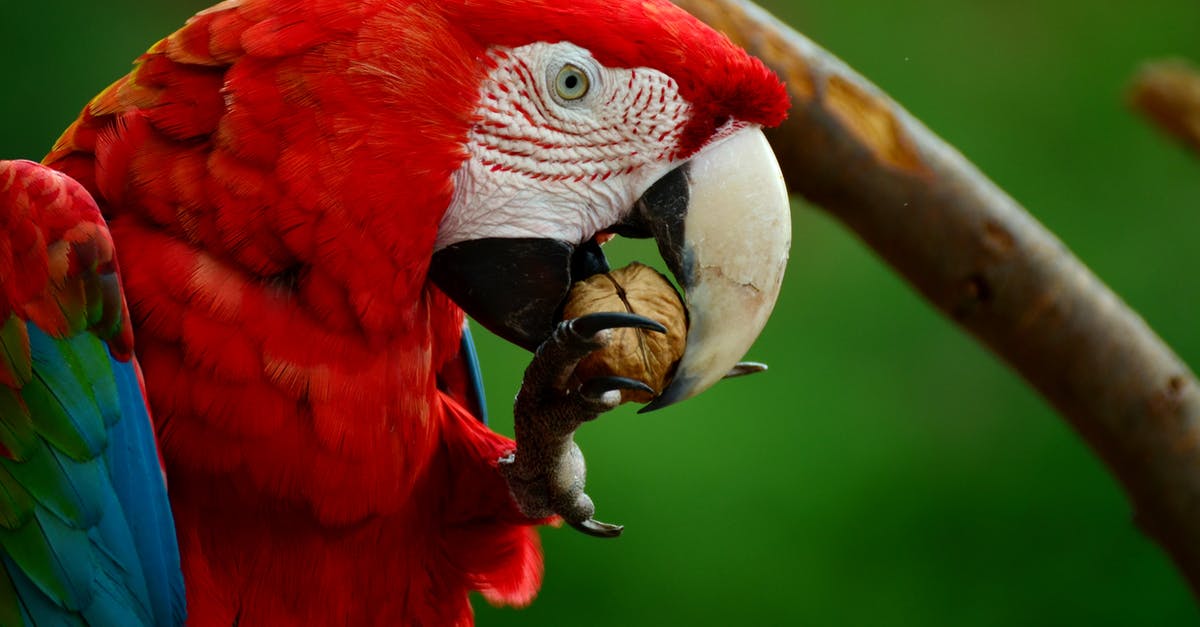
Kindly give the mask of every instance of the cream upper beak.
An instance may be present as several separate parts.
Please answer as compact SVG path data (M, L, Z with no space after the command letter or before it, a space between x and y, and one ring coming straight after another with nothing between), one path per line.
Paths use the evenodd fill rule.
M749 350L768 320L779 294L791 243L790 204L780 168L761 129L749 126L703 149L691 159L685 171L688 187L688 205L684 216L678 268L673 268L685 292L690 321L685 351L671 385L641 411L651 411L695 396L726 376Z

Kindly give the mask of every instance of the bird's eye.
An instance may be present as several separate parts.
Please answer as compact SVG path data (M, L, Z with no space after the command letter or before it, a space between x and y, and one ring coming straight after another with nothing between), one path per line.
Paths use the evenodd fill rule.
M569 101L577 100L585 96L590 88L590 80L584 70L572 64L565 64L559 72L555 81L555 89L558 96L564 100Z

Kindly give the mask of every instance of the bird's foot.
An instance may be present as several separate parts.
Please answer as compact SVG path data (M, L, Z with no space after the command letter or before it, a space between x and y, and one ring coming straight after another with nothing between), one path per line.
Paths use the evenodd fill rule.
M508 483L515 501L526 516L540 518L556 514L580 532L599 537L617 537L623 527L596 521L594 503L585 492L586 466L582 453L573 439L574 432L582 423L590 421L620 404L622 390L654 391L643 382L623 377L597 377L573 385L573 372L582 358L606 345L613 328L639 328L665 333L665 328L657 322L635 314L619 313L597 313L562 322L539 348L526 372L513 410L517 450L499 461L499 466Z

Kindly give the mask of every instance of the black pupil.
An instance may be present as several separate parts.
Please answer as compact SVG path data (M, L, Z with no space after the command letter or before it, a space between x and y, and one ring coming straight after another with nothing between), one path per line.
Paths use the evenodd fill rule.
M573 90L578 86L579 80L577 76L573 74L566 76L564 83L565 87L569 90Z

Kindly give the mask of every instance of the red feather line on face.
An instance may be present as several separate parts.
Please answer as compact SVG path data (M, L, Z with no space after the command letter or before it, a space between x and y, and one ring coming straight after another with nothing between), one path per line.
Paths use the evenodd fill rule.
M551 42L568 41L589 50L605 66L630 68L647 67L659 70L677 81L681 95L694 106L693 116L682 135L679 150L672 159L684 159L710 139L716 130L731 120L772 128L784 120L791 104L781 80L761 62L706 25L665 0L646 0L639 2L613 2L609 0L578 0L570 2L538 0L524 2L449 2L446 11L455 13L463 26L480 41L513 47L539 41ZM522 29L514 29L511 24L523 24Z
M554 109L541 106L536 92L541 79L525 62L502 51L496 51L497 69L490 75L496 84L485 94L480 116L471 135L469 150L477 155L482 165L494 171L513 172L537 181L603 182L615 176L629 175L648 162L665 162L674 148L679 124L690 109L676 94L674 82L653 72L629 70L629 85L639 84L638 90L613 91L613 101L584 121L561 117Z

